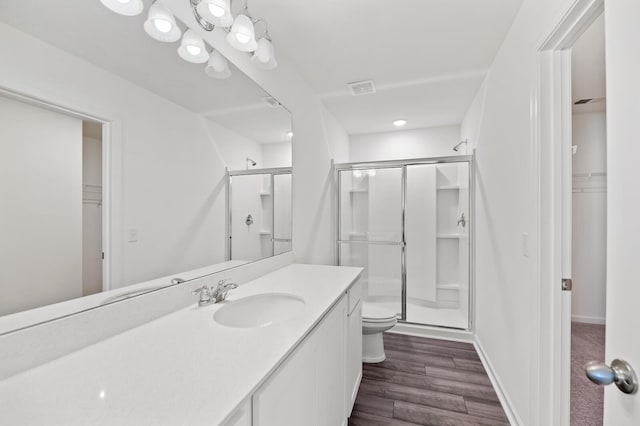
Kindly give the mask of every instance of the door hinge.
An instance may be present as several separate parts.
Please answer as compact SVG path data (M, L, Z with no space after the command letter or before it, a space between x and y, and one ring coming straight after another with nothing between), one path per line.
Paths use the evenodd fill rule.
M571 291L572 289L572 279L568 278L563 278L561 287L562 291Z

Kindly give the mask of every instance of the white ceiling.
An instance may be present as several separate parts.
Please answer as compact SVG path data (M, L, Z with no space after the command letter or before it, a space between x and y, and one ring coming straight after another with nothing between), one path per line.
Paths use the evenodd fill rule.
M521 4L521 0L486 0L480 1L458 0L330 0L316 1L262 0L249 2L249 10L257 17L266 17L278 53L289 58L302 75L321 96L329 109L350 133L374 132L394 129L390 122L397 117L408 117L408 128L460 123L482 80L482 75L490 66ZM373 78L378 88L378 93L355 98L350 95L345 83Z
M232 76L224 81L211 78L204 73L204 66L187 63L177 56L178 43L161 43L151 38L142 30L150 0L144 0L145 10L140 16L128 17L118 15L105 8L98 0L66 0L62 1L40 0L1 0L0 5L0 20L18 29L124 78L196 113L203 114L210 111L234 109L241 110L249 105L264 105L265 114L274 117L273 109L260 99L269 95L255 83L231 64ZM275 120L266 120L254 111L253 115L258 117L251 133L256 142L273 142L274 135L281 135L279 142L286 141L286 132L291 128L290 119L286 111L281 109ZM231 129L242 134L243 126ZM245 124L253 119L249 116L244 119ZM263 125L263 131L258 130Z
M576 42L572 49L572 102L582 99L593 99L595 100L587 104L579 105L574 105L574 112L603 111L607 104L603 101L606 97L605 80L605 49L604 16L600 16L585 32Z

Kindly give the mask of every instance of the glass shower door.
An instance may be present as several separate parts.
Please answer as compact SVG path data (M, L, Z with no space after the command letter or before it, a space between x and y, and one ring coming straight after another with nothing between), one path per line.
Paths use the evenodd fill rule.
M403 274L402 259L403 255L402 222L402 167L380 168L362 170L343 170L338 172L339 210L338 261L340 265L364 267L361 277L364 297L367 302L387 307L401 316L402 312L402 286Z
M406 165L405 229L406 255L406 322L464 329L468 329L469 322L469 162L459 162L455 163Z

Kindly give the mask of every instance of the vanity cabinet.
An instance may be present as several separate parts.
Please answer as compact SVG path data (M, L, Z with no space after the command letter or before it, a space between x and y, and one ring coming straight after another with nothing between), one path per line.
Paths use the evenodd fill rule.
M349 417L353 408L362 377L362 301L359 299L352 312L349 313L347 320L346 366L345 385L346 390L345 394L346 398L346 417Z
M326 316L273 374L267 380L253 396L253 426L309 425L324 426L346 425L345 388L345 368L348 298L346 293Z

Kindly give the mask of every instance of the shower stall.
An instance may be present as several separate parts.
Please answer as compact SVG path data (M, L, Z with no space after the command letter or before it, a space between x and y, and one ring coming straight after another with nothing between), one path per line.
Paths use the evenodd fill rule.
M336 165L337 200L337 264L363 267L364 300L368 303L378 304L394 311L401 322L466 330L470 328L471 253L473 217L472 207L473 185L473 156L454 156L427 159L340 164Z
M252 261L280 254L291 250L292 243L291 236L291 202L292 180L291 167L283 168L257 169L235 171L227 171L227 260Z

